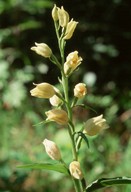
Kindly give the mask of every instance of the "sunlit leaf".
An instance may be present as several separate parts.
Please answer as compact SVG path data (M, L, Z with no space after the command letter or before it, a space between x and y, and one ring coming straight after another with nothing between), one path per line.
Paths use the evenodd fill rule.
M124 177L109 178L105 178L99 179L95 181L88 186L87 185L86 192L90 192L98 190L103 188L108 187L115 185L131 184L131 177L127 177L123 176Z
M51 170L62 173L67 174L68 174L68 169L62 164L58 163L54 164L48 163L32 163L34 164L29 164L17 166L19 168L33 169L40 170L38 169L43 170Z

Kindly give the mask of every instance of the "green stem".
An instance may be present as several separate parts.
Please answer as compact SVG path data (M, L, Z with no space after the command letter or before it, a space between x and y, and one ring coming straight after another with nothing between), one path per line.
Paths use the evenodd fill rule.
M62 74L62 81L64 92L66 103L65 103L68 114L69 121L72 122L72 113L69 101L68 90L68 78L64 76L66 75ZM73 124L69 124L68 126L68 130L72 145L73 159L73 160L77 160L77 156L75 144L73 132L74 129Z
M72 108L69 100L69 96L68 91L69 93L69 88L68 77L65 76L67 75L65 75L63 67L61 67L62 84L63 86L64 94L65 106L67 110L69 120L68 127L68 131L71 141L72 146L73 160L77 161L78 158L77 155L75 143L74 136L74 130L75 130L72 120ZM65 42L62 37L62 34L60 38L59 32L58 23L55 22L56 35L57 35L58 42L61 58L61 66L64 66L65 59L64 58ZM75 179L72 176L73 184L74 182L75 191L77 192L81 192L81 185L80 181Z
M56 34L58 40L59 50L60 48L60 40L59 29L58 22L54 22Z
M77 161L78 159L77 153L76 150L75 142L74 138L74 134L72 133L74 133L73 129L74 131L74 126L72 122L72 109L70 105L68 91L68 78L64 75L66 74L62 73L62 81L64 92L66 103L65 103L68 114L69 120L72 123L68 125L68 131L71 141L72 146L73 160ZM75 190L77 192L81 192L81 185L80 181L73 178L72 179L74 184Z
M61 65L53 53L50 58L49 58L51 62L55 64L56 66L57 64L57 66L61 71Z
M79 180L77 180L73 178L72 179L75 187L75 191L77 192L81 192L81 186Z

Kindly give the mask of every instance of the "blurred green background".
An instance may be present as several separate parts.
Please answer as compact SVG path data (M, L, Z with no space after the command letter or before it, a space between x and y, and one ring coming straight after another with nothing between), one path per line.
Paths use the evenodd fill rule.
M44 42L48 44L56 55L59 55L51 13L54 3L60 7L62 4L69 13L71 18L79 22L78 26L71 40L67 41L66 54L77 49L84 60L79 70L72 76L70 89L77 83L84 81L88 87L88 94L84 101L84 103L95 109L99 115L103 113L111 127L100 135L90 140L90 149L83 145L80 156L88 183L90 183L96 179L103 177L131 176L131 138L131 54L131 4L130 0L65 0L61 1L43 0L0 0L0 192L52 192L73 192L72 186L70 180L61 174L51 172L30 170L18 170L17 165L34 162L49 162L51 161L45 152L42 143L43 139L46 137L57 142L62 151L62 155L68 164L72 158L68 155L71 148L66 130L53 123L45 125L39 124L45 117L44 112L50 109L50 105L48 101L31 97L29 92L32 87L32 83L48 82L54 85L58 82L57 78L59 74L57 69L48 61L39 56L30 50L30 47L34 45L34 42ZM96 116L94 112L79 108L74 111L74 118L78 127L81 126L81 123L91 117ZM100 190L104 192L130 192L131 188L129 185Z

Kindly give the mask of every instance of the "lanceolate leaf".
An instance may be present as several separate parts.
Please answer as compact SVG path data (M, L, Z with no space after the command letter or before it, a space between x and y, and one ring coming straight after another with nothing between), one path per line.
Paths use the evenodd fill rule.
M123 184L121 185L126 184L131 184L131 177L126 177L122 176L124 177L109 178L105 178L99 179L95 181L91 184L88 186L87 187L85 191L88 192L97 191L95 190L101 189L107 187L109 187L114 185L118 185Z
M17 167L19 168L34 169L39 170L37 169L44 170L51 170L62 173L67 174L65 175L69 174L68 171L68 170L64 165L59 163L60 164L56 163L58 164L43 163L34 163L32 164L21 165Z
M77 141L76 148L78 151L81 145L82 139L85 141L89 149L89 143L88 139L83 132L79 131L78 134Z
M89 149L89 143L88 139L83 132L79 132L80 136L83 138L86 143Z

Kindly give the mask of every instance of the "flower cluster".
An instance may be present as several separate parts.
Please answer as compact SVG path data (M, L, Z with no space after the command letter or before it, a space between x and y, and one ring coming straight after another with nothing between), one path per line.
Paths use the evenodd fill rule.
M65 11L63 7L63 6L60 8L55 5L52 11L52 17L55 22L57 22L58 21L60 26L63 28L65 28L65 32L63 33L63 37L66 41L67 40L71 38L78 23L79 22L73 21L73 20L72 18L69 22L69 16L68 12Z
M82 61L82 57L79 56L78 51L73 51L68 54L64 60L65 56L64 50L65 48L65 41L72 37L78 23L72 19L70 21L70 17L67 11L65 11L63 6L60 8L55 5L52 11L52 16L54 23L61 57L61 61L58 60L51 49L47 44L43 43L35 43L35 45L30 49L34 51L38 54L46 58L50 59L51 62L57 66L61 73L61 77L59 80L61 88L60 90L54 86L46 82L38 83L33 85L37 86L30 91L32 96L40 98L49 99L50 104L53 106L53 109L45 112L47 117L45 121L49 122L51 121L55 122L60 125L68 127L68 131L72 142L73 159L69 166L68 170L70 171L70 175L74 178L79 180L83 180L83 174L80 166L80 162L78 160L78 154L76 148L79 138L79 136L77 140L75 138L75 134L77 134L73 120L72 116L73 114L73 107L77 106L77 102L85 97L87 93L87 87L85 83L80 82L74 86L73 95L73 99L71 100L68 93L69 91L69 83L68 81L72 73L74 73ZM103 130L109 127L102 115L94 117L86 121L82 130L81 129L78 133L84 134L86 138L86 136L93 136L99 133ZM60 150L56 144L52 141L45 139L43 142L46 151L51 159L63 162Z

